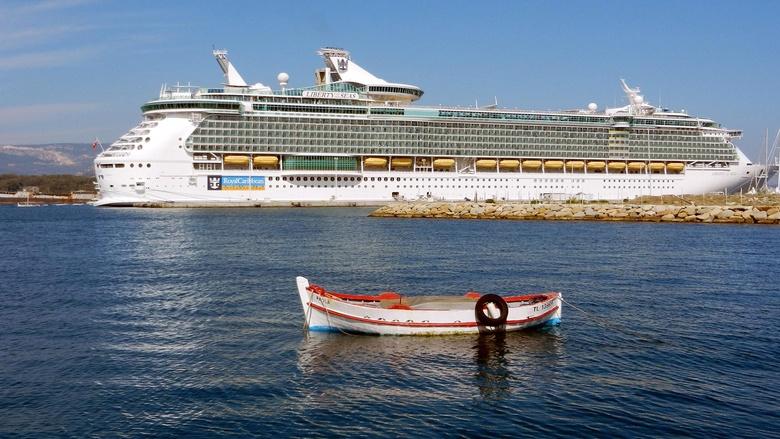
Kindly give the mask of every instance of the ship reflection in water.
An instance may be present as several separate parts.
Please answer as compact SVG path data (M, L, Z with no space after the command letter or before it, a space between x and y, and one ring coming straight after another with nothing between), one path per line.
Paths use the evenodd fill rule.
M478 397L487 400L504 399L518 389L534 387L555 373L555 367L564 357L564 344L559 327L502 334L463 335L426 337L362 336L328 333L309 333L300 344L298 350L298 367L309 391L306 396L327 404L346 397L363 398L367 393L387 397L419 397L419 391L424 391L427 399L450 400L454 395Z

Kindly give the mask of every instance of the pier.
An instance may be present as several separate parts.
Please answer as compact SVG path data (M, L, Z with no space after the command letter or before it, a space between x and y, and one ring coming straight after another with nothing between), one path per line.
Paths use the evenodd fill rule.
M770 195L761 197L713 197L720 202L714 205L712 197L700 197L707 204L697 204L695 197L689 199L676 197L670 201L668 196L663 204L658 198L640 199L628 203L600 202L493 202L489 200L482 202L397 202L386 205L371 213L370 217L473 219L513 220L598 221L622 221L645 222L763 224L780 224L780 196Z

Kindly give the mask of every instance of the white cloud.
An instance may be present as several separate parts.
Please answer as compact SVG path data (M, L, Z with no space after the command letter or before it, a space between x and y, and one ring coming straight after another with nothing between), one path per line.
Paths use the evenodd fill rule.
M0 49L7 50L32 45L70 34L86 31L90 29L90 26L78 25L60 25L62 26L38 27L30 27L19 30L12 30L4 32L0 41Z
M16 7L9 7L2 10L3 15L10 18L23 15L31 14L42 13L54 10L76 7L86 4L95 2L95 0L42 0L44 1L32 2L26 2Z
M0 70L7 70L46 67L65 65L74 62L82 60L97 53L101 50L96 47L84 47L80 48L28 53L17 55L7 56L0 58Z

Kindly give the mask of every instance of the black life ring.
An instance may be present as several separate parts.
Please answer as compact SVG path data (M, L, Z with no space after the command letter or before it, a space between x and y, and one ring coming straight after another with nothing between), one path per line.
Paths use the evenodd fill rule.
M487 294L480 297L475 306L475 313L477 322L481 325L486 326L497 327L505 324L508 316L508 306L503 298L495 294ZM500 312L499 316L494 318L489 316L485 311L485 307L491 303L496 306Z

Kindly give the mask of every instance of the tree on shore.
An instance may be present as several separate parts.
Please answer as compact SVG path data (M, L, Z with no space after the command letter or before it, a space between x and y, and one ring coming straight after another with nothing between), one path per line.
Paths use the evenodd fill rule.
M0 174L0 192L13 193L20 191L26 187L34 186L39 188L40 193L52 195L67 195L74 191L80 191L95 192L93 176L61 175L30 175Z

